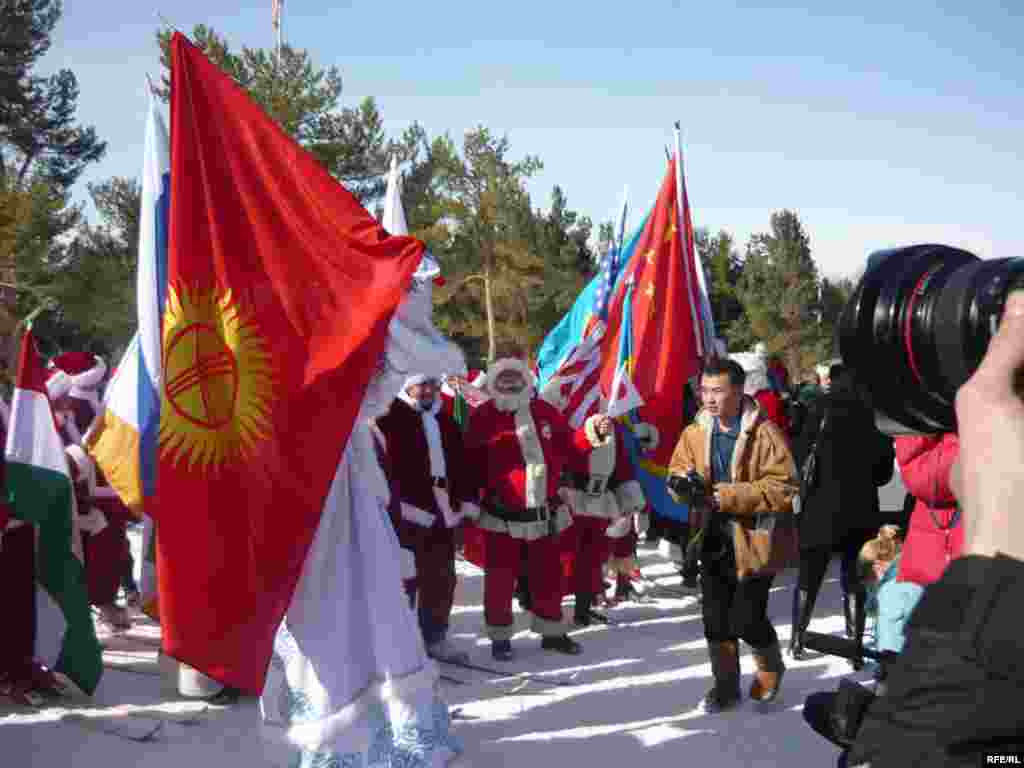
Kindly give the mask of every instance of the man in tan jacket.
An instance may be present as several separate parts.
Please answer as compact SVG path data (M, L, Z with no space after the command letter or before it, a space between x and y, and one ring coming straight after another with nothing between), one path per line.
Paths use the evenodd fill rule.
M777 635L767 616L767 602L775 573L795 562L797 550L792 501L799 489L794 462L782 431L769 421L753 399L744 396L745 371L733 360L719 360L707 365L700 381L703 409L681 435L670 464L669 476L684 477L693 470L700 476L707 502L691 510L691 522L701 532L700 547L703 620L715 684L701 704L708 713L735 707L741 699L738 641L742 637L753 649L757 672L749 694L754 701L767 702L776 698L784 669Z

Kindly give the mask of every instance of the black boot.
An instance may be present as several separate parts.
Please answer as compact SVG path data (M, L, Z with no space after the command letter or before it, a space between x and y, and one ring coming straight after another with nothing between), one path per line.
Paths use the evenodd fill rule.
M517 587L515 595L520 608L524 611L531 611L531 603L528 586L521 581Z
M555 651L569 655L577 655L581 653L582 649L581 645L566 635L561 635L543 636L541 645L542 649Z
M809 624L814 608L814 599L807 590L796 588L794 592L792 615L792 633L789 648L790 657L796 660L802 660L806 658L806 654L803 644L803 634Z
M844 592L842 595L842 602L845 625L844 631L845 635L848 639L853 639L855 632L855 624L853 614L853 607L851 599L851 594Z
M494 640L492 643L492 658L497 661L507 662L512 660L514 656L512 645L510 640Z
M577 626L581 626L585 627L595 623L599 623L608 624L608 619L605 615L593 610L594 596L592 593L578 593L576 597L574 617L574 622Z
M575 599L574 622L577 626L589 626L592 622L590 614L593 603L593 594L589 593L577 593Z
M618 602L623 602L631 600L636 594L630 580L629 576L622 574L618 574L616 582L615 600Z
M844 616L846 621L846 635L856 643L857 654L850 662L853 669L858 671L864 668L863 649L863 639L866 622L866 595L862 589L843 595Z
M710 715L735 708L741 701L740 686L740 669L737 641L715 642L709 641L708 645L714 683L714 687L707 693L701 703L702 710Z

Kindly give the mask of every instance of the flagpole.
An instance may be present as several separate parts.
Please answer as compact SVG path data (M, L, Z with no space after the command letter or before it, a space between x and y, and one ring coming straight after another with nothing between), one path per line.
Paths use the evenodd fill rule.
M272 24L275 34L275 55L278 68L281 66L281 55L283 40L283 8L284 0L272 0Z
M684 271L690 303L691 320L693 325L698 357L704 361L707 356L704 348L703 317L699 322L697 314L697 298L694 293L687 257L687 236L684 205L684 192L681 147L681 132L679 120L675 123L676 163L675 171L676 177L677 209L678 229L682 244Z

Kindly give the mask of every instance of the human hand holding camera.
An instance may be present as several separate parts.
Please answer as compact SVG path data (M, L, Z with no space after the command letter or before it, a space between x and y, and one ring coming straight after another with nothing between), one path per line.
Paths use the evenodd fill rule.
M1008 297L998 332L992 339L979 368L956 395L956 410L960 443L960 454L951 471L950 482L963 510L965 530L965 554L993 556L998 552L1024 561L1024 457L1024 401L1021 388L1024 368L1024 290L1017 290Z
M608 415L598 415L595 419L594 424L594 428L597 435L602 438L609 436L612 432L614 428L614 422Z

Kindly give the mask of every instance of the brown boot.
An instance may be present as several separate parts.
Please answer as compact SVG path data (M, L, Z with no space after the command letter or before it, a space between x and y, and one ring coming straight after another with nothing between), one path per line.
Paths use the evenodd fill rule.
M756 668L755 677L750 690L751 699L764 703L773 701L777 697L785 668L780 647L777 641L770 647L763 649L755 649L753 653Z
M707 693L702 702L703 711L711 714L721 712L732 708L740 702L740 670L737 641L708 642L709 653L714 681L714 687Z

